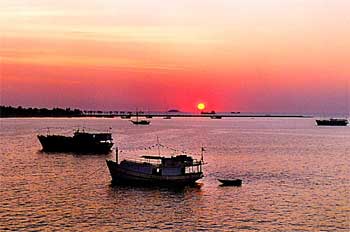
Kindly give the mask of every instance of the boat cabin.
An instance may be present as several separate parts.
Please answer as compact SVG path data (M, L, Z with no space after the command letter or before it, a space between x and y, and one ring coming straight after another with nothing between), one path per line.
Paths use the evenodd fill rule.
M92 140L98 142L102 142L108 143L112 142L113 138L111 133L89 133L82 131L77 130L77 131L74 132L74 139L85 140Z
M189 156L185 155L178 155L174 156L167 158L168 157L152 156L141 156L142 160L137 161L131 160L124 160L120 162L119 166L124 169L140 173L153 175L166 176L179 176L189 174L198 173L202 173L202 162L196 160Z

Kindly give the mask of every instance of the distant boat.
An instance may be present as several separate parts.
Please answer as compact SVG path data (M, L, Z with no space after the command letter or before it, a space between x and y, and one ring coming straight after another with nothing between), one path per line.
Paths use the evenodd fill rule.
M347 119L340 119L332 118L330 119L320 120L316 120L317 127L318 126L347 126L349 122Z
M73 136L53 135L48 134L46 135L39 135L37 136L42 146L42 150L46 152L65 152L88 153L106 153L110 152L113 145L113 139L111 133L89 133L82 130L81 132L79 129L74 132Z
M136 125L149 125L150 123L150 121L146 120L138 120L134 121L136 120L131 120L132 123Z
M153 116L151 115L147 115L144 117L149 118L153 118Z
M138 113L138 111L136 111L136 120L131 120L131 122L135 125L149 125L151 121L145 120L139 120Z
M164 116L163 119L171 119L171 116Z
M173 113L179 113L180 111L176 109L171 109L166 112Z
M215 115L217 116L210 116L211 119L222 119L222 116L221 116Z
M160 156L160 154L153 156L147 155L141 156L142 159L138 161L132 160L124 160L118 163L118 149L116 152L116 161L106 160L112 179L113 183L145 185L155 185L178 186L182 186L194 184L199 179L203 177L202 167L203 163L203 158L199 160L194 159L190 156L184 154L168 157ZM157 144L157 146L162 146L164 145Z
M242 184L242 180L240 179L218 179L218 181L222 183L223 186L241 186Z
M131 115L124 115L119 117L122 119L130 119L131 117Z
M203 114L207 115L210 114L208 115L212 114L216 114L216 112L214 110L210 112L204 112L204 111L200 113Z

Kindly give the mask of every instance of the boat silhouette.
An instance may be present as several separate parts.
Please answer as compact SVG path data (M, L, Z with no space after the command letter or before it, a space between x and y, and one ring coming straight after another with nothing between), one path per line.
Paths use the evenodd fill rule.
M242 180L240 179L219 179L217 180L222 183L220 184L223 186L241 186L242 184Z
M151 121L145 120L139 120L139 113L140 112L136 111L136 120L129 120L135 125L148 125L152 122Z
M332 118L330 119L320 120L316 120L317 127L318 126L347 126L349 122L347 119L340 119L336 118Z
M101 154L110 152L113 145L113 139L111 133L89 133L82 130L77 129L72 136L54 135L49 134L45 135L39 135L37 136L42 146L42 151L47 152L65 152L88 153L97 153Z
M125 159L118 163L118 149L116 149L116 160L106 160L106 162L112 178L112 183L117 184L145 185L150 186L150 185L183 186L196 184L194 183L203 177L202 165L204 164L203 159L203 153L204 149L202 149L202 156L201 160L197 160L190 156L184 154L168 157L157 155L143 155L140 160L131 160ZM165 146L158 144L151 147L157 146L160 147Z

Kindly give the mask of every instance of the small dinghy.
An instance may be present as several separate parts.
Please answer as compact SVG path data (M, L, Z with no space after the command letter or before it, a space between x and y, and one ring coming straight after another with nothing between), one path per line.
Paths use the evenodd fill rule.
M242 180L240 179L218 179L218 181L222 183L222 186L241 186L242 184Z

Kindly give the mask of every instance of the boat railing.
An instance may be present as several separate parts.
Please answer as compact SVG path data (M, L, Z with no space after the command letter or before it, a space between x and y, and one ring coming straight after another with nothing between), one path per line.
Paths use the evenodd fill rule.
M141 159L132 158L134 159L126 158L125 161L131 162L139 164L149 164L157 166L160 166L161 165L161 161L159 160L152 160L152 161L148 159L144 159L140 158Z
M125 161L131 162L139 164L150 164L158 167L162 167L163 166L161 160L162 159L148 159L142 158L138 159L134 158L126 158ZM184 162L184 166L186 167L190 167L199 166L203 165L203 162L201 160L197 160L195 159L191 162Z
M201 160L194 159L192 163L189 165L187 166L196 166L203 165L203 161Z

